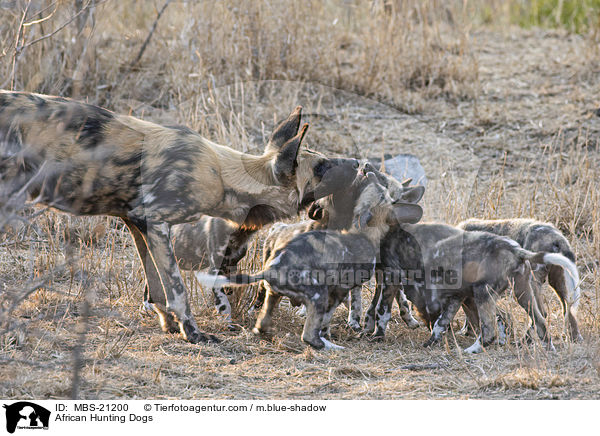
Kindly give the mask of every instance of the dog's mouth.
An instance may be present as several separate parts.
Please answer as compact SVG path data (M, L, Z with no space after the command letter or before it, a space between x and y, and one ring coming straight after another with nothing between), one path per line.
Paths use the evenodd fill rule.
M305 190L299 202L299 210L305 209L306 208L312 203L316 200L314 191L307 191Z

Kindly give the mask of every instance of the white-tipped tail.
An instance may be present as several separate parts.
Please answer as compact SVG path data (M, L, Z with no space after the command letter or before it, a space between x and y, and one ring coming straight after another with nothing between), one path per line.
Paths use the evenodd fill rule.
M581 290L580 292L579 284L580 280L576 265L570 260L561 254L555 253L548 253L543 256L544 263L561 266L563 269L564 279L569 291L569 300L568 303L574 312L579 303Z
M230 284L230 280L226 277L221 275L216 275L200 272L199 271L194 273L196 280L204 287L215 289L219 289L229 284Z

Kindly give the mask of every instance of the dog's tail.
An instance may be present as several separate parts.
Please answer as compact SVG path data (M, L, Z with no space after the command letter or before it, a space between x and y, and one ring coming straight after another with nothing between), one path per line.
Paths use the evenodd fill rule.
M224 275L215 275L199 272L195 272L196 279L201 285L215 289L219 289L225 286L242 286L258 282L264 279L264 272L262 271L256 274L252 275L240 273L226 276Z
M579 285L580 280L576 264L560 253L556 253L538 252L539 253L528 252L526 257L531 263L536 264L554 265L562 267L564 276L564 281L568 291L567 301L566 302L567 308L571 307L574 313L580 301L581 291Z

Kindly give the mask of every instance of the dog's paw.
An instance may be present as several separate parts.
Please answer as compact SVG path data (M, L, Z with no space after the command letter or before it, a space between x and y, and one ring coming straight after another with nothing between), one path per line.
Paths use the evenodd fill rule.
M422 325L417 320L413 318L413 319L407 322L406 321L406 326L410 329L416 329L420 327Z
M347 322L347 326L352 330L357 333L362 331L362 327L361 327L360 323L355 320L352 320Z

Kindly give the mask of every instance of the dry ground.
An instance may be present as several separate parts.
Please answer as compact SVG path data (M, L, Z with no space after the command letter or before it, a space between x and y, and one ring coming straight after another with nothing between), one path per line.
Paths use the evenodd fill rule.
M340 308L332 324L335 341L347 348L341 351L315 351L304 346L299 338L303 320L285 305L275 319L274 337L258 338L250 333L254 318L245 312L251 296L249 290L233 298L240 331L230 332L213 315L212 299L187 276L194 312L202 329L218 334L224 342L217 345L193 345L161 332L155 319L141 309L143 274L128 234L119 222L105 218L76 218L49 212L35 219L31 225L5 234L0 245L0 277L7 289L23 289L52 272L51 280L14 309L0 337L0 398L70 398L76 355L82 349L84 361L78 385L80 398L287 399L513 398L542 399L600 398L600 265L599 148L600 68L587 40L560 31L511 29L478 29L467 35L476 74L464 94L447 89L433 93L408 88L389 105L314 83L275 81L238 82L204 91L169 108L134 99L111 101L111 108L158 121L176 121L211 134L217 141L258 153L276 115L280 117L297 104L303 105L311 123L309 138L314 148L333 154L373 157L386 153L408 152L418 155L430 178L424 203L427 218L455 223L469 216L491 217L532 216L557 224L574 244L583 283L580 316L585 343L570 345L561 336L562 316L551 290L545 292L552 309L549 321L558 352L548 353L539 346L519 347L513 343L470 357L459 351L471 342L457 335L438 348L424 349L419 345L429 336L425 328L409 332L395 313L383 344L355 338L344 326L345 308ZM522 333L525 322L521 309L508 299L504 303L514 315ZM256 268L257 242L245 266ZM371 290L365 290L365 307Z

